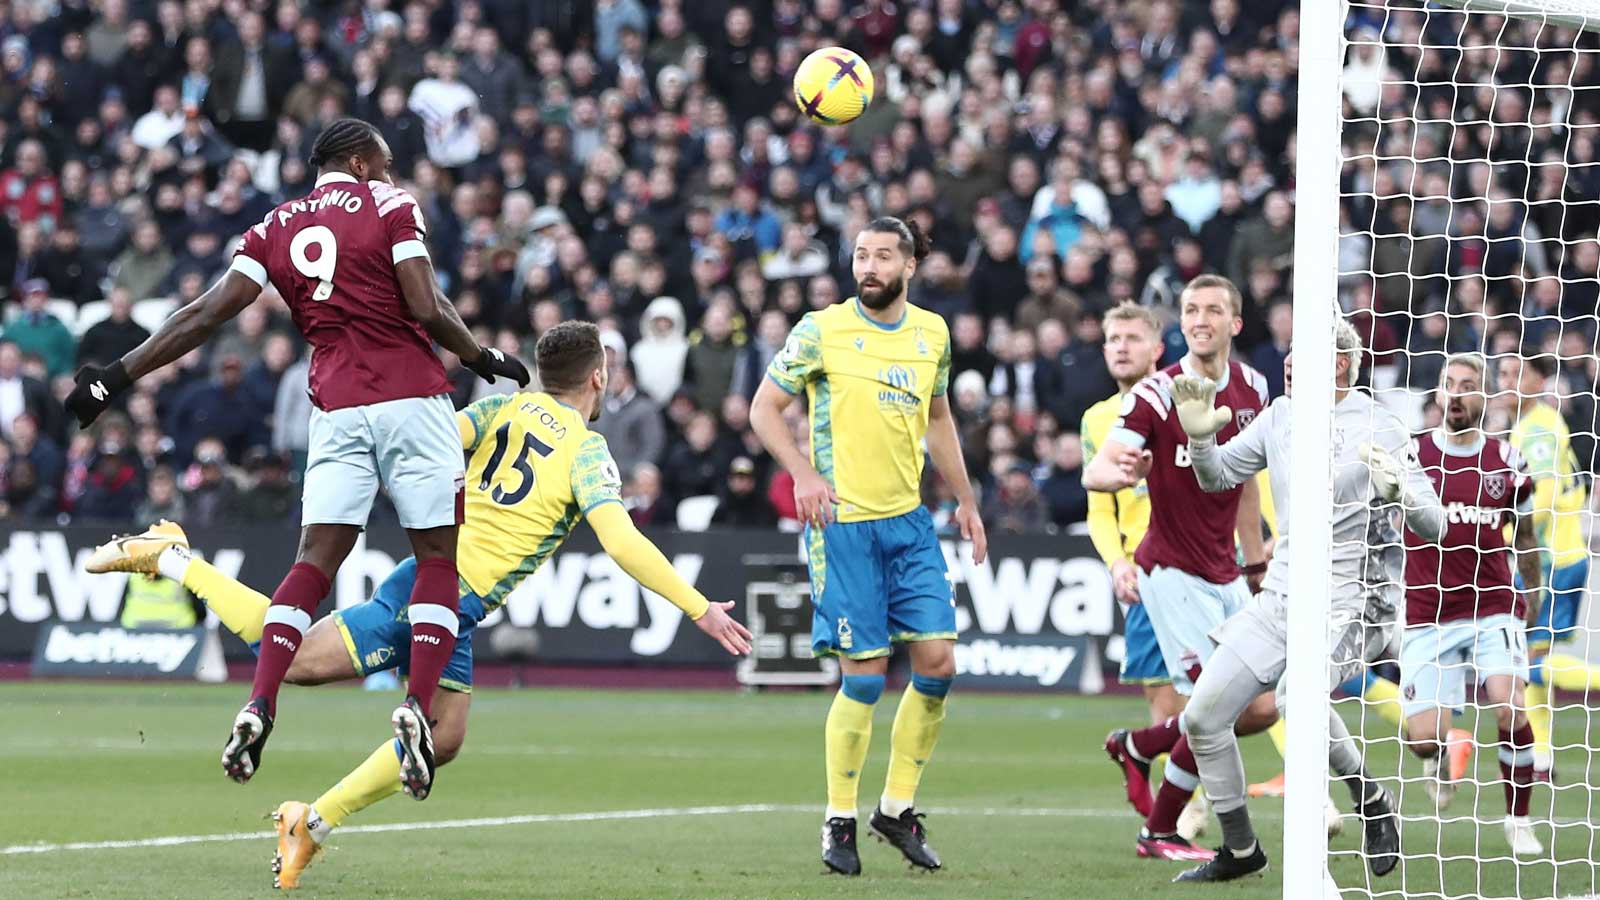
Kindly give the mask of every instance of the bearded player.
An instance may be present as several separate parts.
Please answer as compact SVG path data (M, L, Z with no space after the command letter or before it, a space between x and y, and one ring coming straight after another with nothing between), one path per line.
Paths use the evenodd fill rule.
M1206 491L1226 490L1269 468L1278 505L1278 543L1262 590L1251 605L1228 619L1213 635L1218 646L1204 668L1179 723L1190 742L1224 836L1213 860L1179 875L1177 881L1212 882L1231 880L1264 870L1268 858L1256 838L1246 804L1245 774L1233 728L1236 718L1258 695L1275 690L1281 703L1288 648L1290 480L1296 470L1291 450L1292 404L1286 393L1233 439L1219 445L1213 435L1231 416L1230 409L1214 407L1215 384L1185 375L1174 380L1176 414L1187 435L1195 477ZM1400 600L1403 556L1391 518L1396 503L1415 532L1436 541L1444 528L1444 511L1429 479L1412 463L1409 436L1400 420L1362 392L1353 390L1363 349L1354 327L1340 320L1336 333L1332 514L1329 690L1369 663L1389 644ZM1374 876L1387 875L1398 863L1398 827L1393 796L1369 775L1341 717L1330 711L1329 765L1346 785L1365 826L1365 853ZM1285 366L1287 391L1292 394L1292 354Z
M587 429L602 410L607 376L598 329L592 324L567 321L541 335L535 351L544 391L491 395L457 413L458 444L470 454L466 522L462 530L459 637L442 679L434 737L437 764L453 760L465 737L473 676L472 633L485 617L504 604L511 591L555 552L580 516L588 521L605 549L631 577L680 608L732 654L748 653L750 633L726 614L732 603L709 603L634 526L620 502L620 479L603 437ZM286 678L296 684L323 684L397 668L404 674L415 664L405 601L418 574L415 559L402 562L367 602L333 613L312 627ZM86 566L92 572L125 571L164 575L180 582L205 601L224 626L255 647L261 643L269 600L191 555L182 529L164 522L141 535L118 539L97 548ZM399 741L389 741L313 803L284 802L275 813L279 849L273 867L276 888L293 889L334 828L352 814L402 790Z
M1475 354L1454 354L1447 359L1436 398L1445 416L1439 427L1414 439L1415 453L1445 506L1447 523L1442 540L1431 540L1408 525L1405 534L1406 625L1400 654L1402 695L1410 750L1424 761L1427 788L1442 810L1453 797L1456 784L1441 777L1440 754L1455 710L1466 705L1466 673L1470 667L1482 688L1480 696L1494 708L1499 729L1498 752L1506 806L1505 836L1516 857L1543 853L1527 814L1534 779L1534 738L1524 709L1528 666L1527 631L1537 619L1541 572L1533 511L1534 486L1520 455L1506 440L1490 437L1481 430L1486 406L1484 358ZM1512 556L1525 591L1513 587ZM1513 546L1508 548L1503 528L1511 525Z
M1583 521L1589 505L1589 490L1570 443L1570 433L1548 385L1556 373L1556 358L1542 354L1525 357L1511 353L1499 359L1497 368L1499 397L1515 418L1510 437L1511 446L1523 457L1533 482L1533 523L1539 545L1546 555L1542 573L1548 592L1528 641L1531 670L1526 692L1526 712L1535 737L1535 767L1541 780L1550 780L1553 764L1550 686L1581 693L1600 689L1600 669L1571 653L1552 653L1552 644L1571 636L1577 626L1589 579L1590 557ZM1517 589L1526 589L1519 576L1516 580Z
M913 224L885 216L871 221L856 237L851 264L860 295L805 315L771 363L752 404L750 422L766 447L794 478L797 510L807 523L805 538L814 607L812 645L814 654L839 656L843 678L824 725L827 802L821 834L822 860L830 871L852 876L861 872L856 833L859 778L869 748L874 707L883 692L889 658L896 643L908 650L913 675L896 712L885 788L868 824L915 866L930 870L942 867L913 804L917 789L942 729L954 674L955 606L942 549L920 491L925 451L959 500L953 520L971 544L974 563L984 561L986 542L949 402L950 339L942 317L907 303L907 284L929 251L928 239ZM782 413L802 393L809 407L810 455L800 452Z
M1188 440L1173 411L1172 380L1182 374L1203 376L1218 384L1217 396L1233 410L1233 419L1221 427L1218 439L1229 440L1265 408L1268 395L1264 376L1230 357L1231 340L1242 328L1240 293L1227 278L1204 274L1190 281L1180 297L1180 325L1190 350L1178 363L1140 382L1124 399L1120 416L1102 448L1084 471L1083 482L1090 491L1115 492L1134 486L1147 476L1151 503L1150 528L1135 554L1139 595L1153 625L1166 667L1178 692L1188 695L1213 648L1210 633L1249 602L1253 588L1266 571L1258 491L1254 480L1215 494L1201 490L1190 470ZM1123 774L1129 801L1147 817L1135 844L1140 857L1203 861L1212 855L1177 834L1178 817L1200 782L1193 754L1174 715L1157 725L1131 732L1120 729L1107 737L1106 750ZM1272 698L1263 696L1238 718L1239 733L1252 734L1268 728L1278 719ZM1149 798L1149 766L1160 753L1169 753L1164 780L1152 803ZM1235 534L1246 563L1242 569L1236 561Z
M390 183L391 153L377 129L359 119L340 119L327 126L314 142L309 162L319 175L307 197L280 205L247 231L228 271L215 286L167 320L153 336L107 368L81 368L66 404L85 428L131 383L196 348L256 299L268 282L276 286L311 349L309 458L304 479L302 531L297 560L272 597L249 701L235 718L220 761L227 776L243 784L254 775L274 723L279 688L336 573L359 537L380 484L392 498L418 563L408 602L413 649L409 694L390 720L403 749L402 769L407 792L420 801L429 794L434 767L431 732L432 701L458 635L456 540L461 513L462 461L448 379L429 339L435 340L488 382L500 374L526 386L530 377L520 361L478 345L436 283L427 248L423 215L413 196Z

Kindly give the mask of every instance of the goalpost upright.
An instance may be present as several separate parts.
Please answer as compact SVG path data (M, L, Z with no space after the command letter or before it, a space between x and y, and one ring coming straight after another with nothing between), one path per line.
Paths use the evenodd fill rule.
M1303 900L1320 890L1326 866L1327 846L1323 810L1327 795L1328 698L1327 693L1329 582L1326 560L1332 537L1331 435L1334 379L1333 329L1337 287L1340 97L1339 77L1343 56L1343 3L1332 0L1302 0L1296 141L1296 213L1293 288L1294 378L1292 451L1295 459L1307 462L1293 479L1289 526L1292 542L1286 683L1292 713L1286 717L1287 733L1283 884L1284 900Z
M1480 758L1461 780L1463 795L1448 814L1424 801L1424 780L1394 726L1380 722L1358 697L1336 705L1361 714L1351 728L1373 774L1392 788L1400 802L1401 864L1380 882L1349 862L1361 853L1359 818L1331 851L1322 816L1327 797L1329 631L1335 319L1360 310L1371 333L1390 332L1379 354L1407 364L1370 372L1374 397L1417 431L1423 430L1427 400L1447 352L1470 350L1487 356L1488 436L1505 437L1520 408L1506 402L1516 386L1497 383L1496 362L1513 355L1554 357L1560 372L1544 386L1558 408L1574 391L1594 403L1600 288L1585 294L1600 277L1600 100L1600 40L1600 0L1302 0L1300 14L1295 185L1293 456L1298 461L1292 484L1285 820L1282 859L1284 900L1340 896L1327 874L1330 855L1351 896L1491 897L1600 894L1600 826L1596 826L1594 750L1600 726L1581 693L1560 707L1554 749L1588 761L1533 789L1532 818L1549 843L1540 854L1514 855L1499 838L1502 779L1495 779L1494 713L1476 710L1469 673L1465 725L1477 729ZM1594 424L1581 416L1572 436L1597 441ZM1587 457L1573 477L1588 478Z

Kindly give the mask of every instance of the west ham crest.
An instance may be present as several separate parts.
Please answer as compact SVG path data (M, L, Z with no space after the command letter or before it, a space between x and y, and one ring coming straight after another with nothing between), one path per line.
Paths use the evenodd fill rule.
M1485 474L1482 481L1484 491L1491 499L1500 500L1505 496L1507 481L1505 474Z
M1236 422L1238 429L1242 430L1248 426L1253 420L1256 414L1256 410L1244 409L1236 412Z

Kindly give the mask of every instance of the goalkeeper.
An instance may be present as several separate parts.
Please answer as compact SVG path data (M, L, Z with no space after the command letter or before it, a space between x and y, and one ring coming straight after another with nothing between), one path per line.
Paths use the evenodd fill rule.
M1188 435L1193 471L1206 491L1224 490L1248 480L1265 467L1271 471L1279 521L1278 543L1263 586L1254 603L1228 619L1211 635L1218 646L1200 676L1181 721L1223 832L1224 845L1210 862L1178 875L1178 881L1226 881L1263 870L1268 861L1255 836L1245 803L1245 775L1233 722L1257 695L1276 687L1281 708L1287 652L1287 603L1290 537L1289 533L1292 409L1288 396L1279 399L1241 433L1220 447L1213 436L1234 414L1226 407L1214 409L1215 385L1208 380L1185 375L1174 380L1173 395L1180 423ZM1355 329L1342 320L1337 327L1334 419L1332 579L1330 691L1385 647L1395 622L1404 559L1387 506L1399 502L1412 531L1438 539L1446 516L1434 488L1419 467L1399 462L1413 459L1405 426L1365 394L1352 390L1363 349ZM1393 797L1369 775L1341 717L1330 712L1329 764L1348 788L1365 825L1365 848L1373 875L1385 875L1399 863L1397 822ZM1292 362L1285 361L1286 388L1291 387Z

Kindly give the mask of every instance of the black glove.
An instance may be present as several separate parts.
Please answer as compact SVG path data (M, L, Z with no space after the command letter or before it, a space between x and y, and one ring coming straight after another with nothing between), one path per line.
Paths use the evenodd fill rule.
M65 406L77 419L80 429L86 429L107 409L114 398L129 387L132 383L122 363L118 361L105 368L91 365L80 368L75 377L75 386L65 401Z
M493 384L497 375L507 377L517 382L520 387L525 387L531 382L531 377L525 365L514 356L509 356L496 349L488 347L480 347L480 353L477 359L464 365L485 381Z

